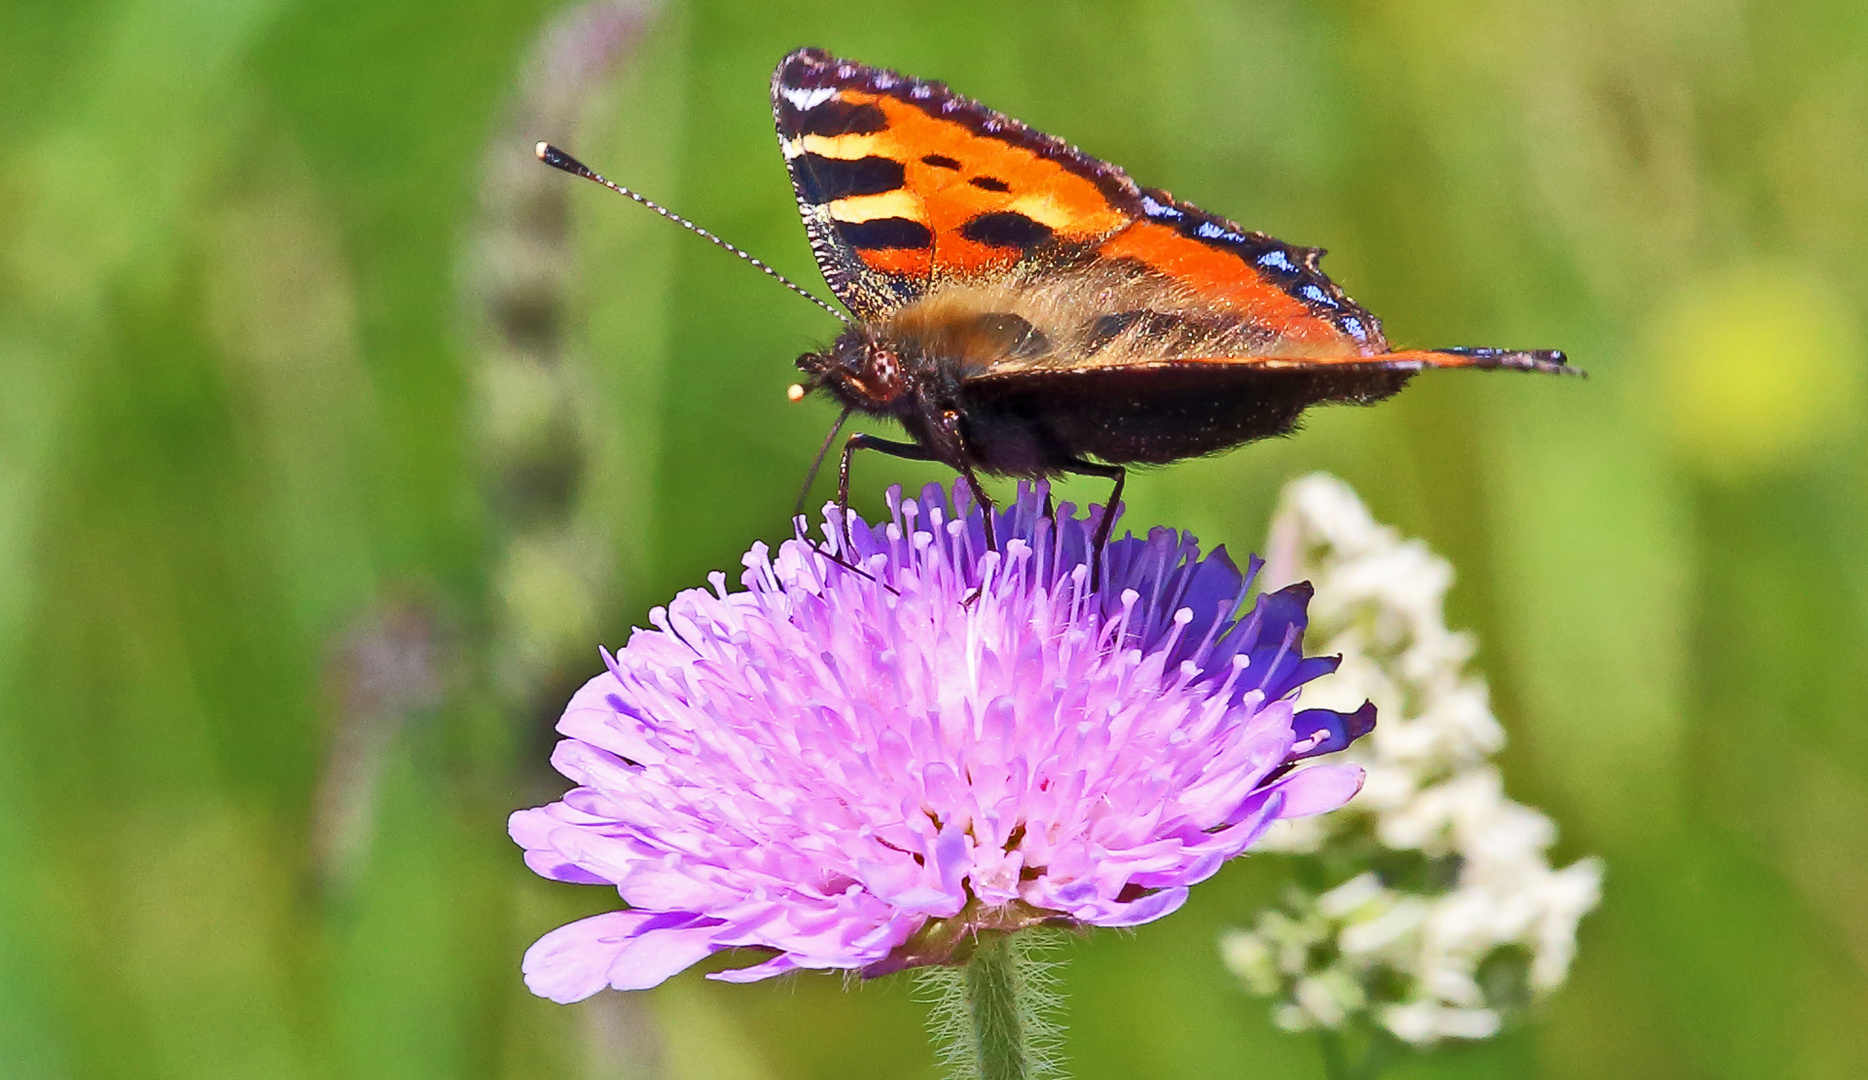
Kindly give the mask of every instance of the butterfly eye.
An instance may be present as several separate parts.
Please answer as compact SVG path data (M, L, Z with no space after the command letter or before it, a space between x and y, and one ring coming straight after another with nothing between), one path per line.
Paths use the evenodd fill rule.
M877 347L870 350L868 378L885 394L891 394L899 389L902 381L902 370L899 356L893 349L885 347Z

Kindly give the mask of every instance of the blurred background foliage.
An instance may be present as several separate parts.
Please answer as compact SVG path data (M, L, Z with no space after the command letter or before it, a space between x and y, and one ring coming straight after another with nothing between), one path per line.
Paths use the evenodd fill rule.
M778 57L801 42L939 79L1249 226L1335 251L1326 268L1403 343L1565 347L1590 381L1443 373L1378 409L1322 411L1297 438L1139 477L1130 523L1173 522L1238 550L1256 546L1280 483L1317 467L1348 477L1382 518L1427 539L1461 570L1451 621L1473 630L1513 742L1504 759L1511 791L1564 823L1560 860L1595 851L1609 862L1605 907L1585 922L1574 979L1530 1029L1405 1063L1401 1076L1862 1077L1868 1064L1868 453L1862 429L1868 234L1868 7L1853 2L1369 0L895 4L402 1L19 0L0 6L0 1072L9 1077L933 1077L918 1009L903 978L845 989L833 976L728 988L688 974L653 992L556 1007L525 994L517 958L540 931L607 904L602 892L535 880L504 836L504 814L562 790L544 766L553 709L652 605L736 560L753 537L776 539L830 410L786 403L791 357L833 333L822 314L635 207L531 163L531 142L549 137L808 282L817 282L771 133L766 78ZM1165 922L1068 946L1069 1055L1080 1078L1318 1076L1315 1045L1277 1031L1220 969L1214 935L1278 893L1285 871L1272 858L1236 862ZM858 465L863 502L938 471L873 458Z

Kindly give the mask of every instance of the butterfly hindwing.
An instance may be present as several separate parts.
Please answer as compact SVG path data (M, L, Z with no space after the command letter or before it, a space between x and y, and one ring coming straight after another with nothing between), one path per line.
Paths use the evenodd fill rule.
M1020 435L1057 450L1053 459L1087 452L1115 464L1165 464L1230 448L1244 442L1289 433L1306 407L1323 402L1368 404L1398 392L1413 373L1369 364L1332 368L1316 366L1273 369L1254 362L1204 362L1164 361L1148 364L1035 371L985 376L967 381L965 414L980 443L988 444Z
M997 425L1035 427L1041 439L1062 447L1095 447L1098 458L1118 463L1163 464L1290 432L1305 409L1318 403L1370 404L1396 394L1416 372L1430 367L1477 367L1571 373L1561 352L1529 352L1493 349L1399 351L1370 357L1269 358L1261 356L1212 357L1049 368L1008 364L966 381L968 414L985 434Z

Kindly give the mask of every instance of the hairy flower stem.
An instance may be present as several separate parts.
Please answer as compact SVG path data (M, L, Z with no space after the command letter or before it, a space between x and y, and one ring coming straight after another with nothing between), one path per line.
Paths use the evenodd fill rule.
M1023 980L1009 934L982 935L963 975L969 1023L977 1056L979 1080L1024 1080L1031 1075L1032 1053L1018 998Z

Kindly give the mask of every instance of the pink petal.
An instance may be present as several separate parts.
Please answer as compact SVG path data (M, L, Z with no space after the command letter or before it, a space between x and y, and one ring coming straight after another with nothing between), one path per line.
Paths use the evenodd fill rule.
M749 983L782 975L798 969L799 965L794 962L789 954L782 954L764 962L742 968L730 969L709 973L705 978L730 983Z
M588 681L574 694L557 726L560 733L570 738L577 739L641 764L651 765L663 762L667 756L644 739L639 721L619 713L611 698L622 688L615 676L608 671Z
M1127 904L1112 904L1105 908L1106 914L1100 915L1092 921L1097 925L1111 927L1133 926L1156 920L1179 909L1188 897L1189 891L1185 886L1164 889Z
M553 831L567 829L566 824L548 813L544 808L517 811L509 817L509 835L525 850L524 857L527 866L540 875L553 880L584 884L609 884L609 880L577 865L550 844L550 835Z
M717 950L709 941L717 925L710 919L702 926L680 925L695 921L692 915L633 911L603 913L558 928L544 935L527 950L522 966L526 984L536 994L562 1004L581 1000L608 986L618 989L649 989Z
M1284 793L1284 802L1277 815L1281 818L1305 816L1332 811L1342 806L1360 790L1365 777L1363 769L1355 765L1322 765L1299 770L1272 786L1269 790Z
M547 850L528 850L523 853L523 859L528 868L541 876L551 880L575 884L605 885L614 883L604 877L582 868L555 852Z
M609 970L610 987L620 990L650 989L719 950L710 941L715 926L707 926L652 931L638 936L616 957Z

